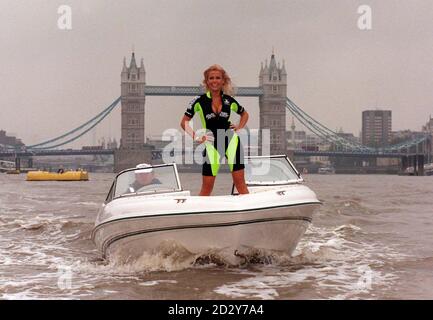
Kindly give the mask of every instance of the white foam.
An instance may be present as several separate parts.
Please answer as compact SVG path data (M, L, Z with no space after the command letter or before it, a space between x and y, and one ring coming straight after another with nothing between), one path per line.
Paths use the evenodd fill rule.
M152 281L148 281L140 283L139 285L144 286L155 286L162 283L177 284L178 282L174 280L156 280Z
M361 228L351 225L343 225L334 229L313 227L308 233L310 239L302 239L292 257L282 256L276 256L273 260L275 264L259 268L259 272L252 274L247 278L231 284L226 284L216 288L214 292L233 298L246 298L275 299L279 297L278 290L291 290L296 291L298 286L305 287L317 287L316 291L321 293L326 299L353 299L370 297L373 290L390 287L399 278L395 273L383 271L381 267L388 260L403 259L405 256L379 244L369 243L358 243L345 239L344 234L348 229L352 232L362 232Z
M256 277L242 280L234 284L226 285L221 286L215 289L214 288L214 292L234 298L243 298L250 297L248 298L267 299L276 299L279 295L276 289L272 288L272 284L268 284L269 280L265 277Z

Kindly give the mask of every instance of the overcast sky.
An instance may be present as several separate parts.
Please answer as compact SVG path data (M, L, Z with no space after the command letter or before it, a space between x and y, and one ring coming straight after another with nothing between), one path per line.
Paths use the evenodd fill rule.
M0 128L17 135L25 144L33 144L61 134L83 123L101 111L120 95L120 74L124 55L129 60L133 46L138 59L144 58L147 85L198 85L201 81L202 71L211 64L218 63L225 67L237 86L257 86L260 63L270 58L273 47L278 61L285 60L288 77L288 96L308 113L330 128L360 134L362 109L392 109L393 130L407 129L419 130L433 112L433 0L335 0L329 1L293 0L222 0L218 1L196 0L59 0L0 0L0 86ZM148 97L146 101L146 135L159 134L166 128L177 128L190 97ZM90 133L72 147L87 144L104 136L120 138L120 107L97 129L96 134ZM60 16L57 12L59 5L69 5L72 10L72 30L60 30L57 23ZM369 5L372 10L372 30L360 30L357 25L360 15L357 11L360 5ZM250 128L258 127L258 101L254 98L238 98L250 114Z

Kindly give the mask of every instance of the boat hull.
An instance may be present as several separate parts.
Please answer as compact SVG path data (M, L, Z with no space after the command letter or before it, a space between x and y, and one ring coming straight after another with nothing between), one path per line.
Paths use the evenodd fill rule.
M184 197L166 198L164 202L166 207L171 200L178 200L188 199L183 203L177 203L177 208L189 201L189 208L186 204L182 210L160 213L152 210L152 200L147 209L153 213L140 213L132 209L122 215L114 214L115 208L103 208L101 214L107 218L98 221L93 233L93 239L105 258L109 259L113 256L122 261L129 261L139 258L145 253L156 253L165 243L171 243L183 248L194 255L216 254L229 264L237 264L242 261L242 257L258 250L268 253L277 252L291 255L312 220L312 216L315 210L320 204L313 193L304 193L304 198L299 200L299 189L291 188L270 191L242 197L244 202L237 205L247 207L240 210L235 208L235 203L240 198L232 196L208 198L206 202L205 197ZM220 210L202 212L199 208L217 207L218 200L220 200ZM303 191L310 190L302 185ZM299 201L293 201L293 197L297 197ZM194 206L196 211L192 213ZM291 191L289 195L285 193Z
M281 215L280 219L274 218L259 218L230 222L190 224L184 225L180 223L174 228L167 227L150 229L147 225L149 221L141 220L134 221L135 228L119 236L107 238L102 246L107 258L113 255L122 261L133 260L142 256L144 252L156 253L166 243L175 244L195 255L211 253L217 254L220 258L229 263L238 264L238 257L247 256L259 250L268 253L279 252L289 255L294 251L299 241L305 232L311 220L306 219L305 215L301 217L285 214ZM206 220L207 216L202 219Z

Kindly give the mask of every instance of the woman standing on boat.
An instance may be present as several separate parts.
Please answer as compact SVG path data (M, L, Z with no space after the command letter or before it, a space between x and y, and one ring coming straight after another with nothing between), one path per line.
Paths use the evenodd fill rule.
M209 196L212 192L216 176L220 166L221 158L225 156L232 174L233 182L240 194L247 194L248 190L245 182L243 152L239 137L236 132L244 127L248 120L249 115L245 110L231 95L233 91L230 78L224 69L218 65L213 65L204 71L204 78L203 83L207 92L204 94L195 98L186 111L181 121L181 127L196 141L200 143L205 143L205 150L204 152L205 160L202 171L203 178L200 196ZM198 136L194 131L189 124L190 120L198 112L203 128L208 131L206 135ZM231 124L229 120L232 111L240 114L240 120L238 125Z

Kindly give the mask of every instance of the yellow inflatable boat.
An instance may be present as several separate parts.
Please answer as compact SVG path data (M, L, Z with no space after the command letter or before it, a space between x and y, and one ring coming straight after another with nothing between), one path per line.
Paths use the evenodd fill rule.
M45 171L28 171L26 181L85 181L89 180L87 171L66 171L62 173L58 173Z

